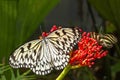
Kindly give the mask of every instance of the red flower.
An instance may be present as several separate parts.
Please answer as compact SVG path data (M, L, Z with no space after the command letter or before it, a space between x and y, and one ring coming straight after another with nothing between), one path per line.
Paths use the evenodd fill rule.
M58 29L59 28L55 25L54 24L50 31L51 32L52 32Z
M45 32L42 32L42 36L45 37L47 36L52 32L58 29L59 28L55 25L54 24L49 33Z
M100 46L96 40L92 38L90 38L90 33L88 33L84 32L82 35L82 37L80 41L78 43L78 50L74 51L73 52L71 55L70 62L68 62L72 65L76 65L87 66L92 67L90 66L94 64L94 60L99 59L105 56L107 56L105 55L109 52L108 51L104 51L102 48L102 46Z

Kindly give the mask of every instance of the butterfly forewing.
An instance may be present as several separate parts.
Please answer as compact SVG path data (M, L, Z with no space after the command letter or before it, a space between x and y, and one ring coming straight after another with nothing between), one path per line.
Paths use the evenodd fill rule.
M9 60L10 65L15 68L25 67L28 68L26 67L30 68L28 67L33 67L33 64L36 64L36 60L37 58L40 54L39 55L39 50L41 47L41 40L37 39L39 40L34 40L27 43L21 46L17 49L15 51L10 57Z
M69 53L68 55L69 52L77 41L80 39L80 34L78 29L76 28L70 29L72 28L63 28L65 29L61 29L59 30L54 32L54 34L52 34L48 35L47 39L48 37L49 39L47 40L51 41L49 42L53 44L50 45L54 47L53 48L49 50L52 50L53 54L51 53L52 55L52 62L53 62L55 67L54 68L59 70L60 69L64 68L67 64L69 60ZM56 33L56 36L53 37L53 35L55 35ZM57 40L56 38L57 36Z
M10 57L9 62L12 67L17 68L24 67L29 68L35 73L40 75L44 75L50 73L53 68L57 70L62 69L68 64L69 58L69 53L73 47L79 40L81 37L81 36L80 32L78 28L61 28L51 33L46 37L41 40L40 39L31 41L21 46L16 50L15 51Z
M76 28L70 29L72 28L62 28L64 29L59 29L61 30L57 31L52 34L48 35L47 39L48 37L51 42L51 43L55 44L53 45L55 46L62 49L63 50L67 51L66 52L71 50L68 49L72 49L70 48L74 46L74 44L76 44L78 40L79 40L81 35L78 29ZM55 35L55 36L54 37L54 35Z

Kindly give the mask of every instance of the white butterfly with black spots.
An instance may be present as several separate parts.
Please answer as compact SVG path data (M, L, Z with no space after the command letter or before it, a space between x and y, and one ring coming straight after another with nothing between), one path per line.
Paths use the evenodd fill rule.
M23 68L21 67L29 68L35 73L39 75L43 75L47 74L51 72L51 70L55 69L58 70L62 69L68 64L70 56L69 52L70 52L75 44L80 40L81 36L81 34L79 28L59 28L59 29L52 32L47 36L45 37L42 38L44 39L39 39L28 42L21 46L17 49L16 49L12 55L10 55L9 62L10 66L12 66L14 68Z

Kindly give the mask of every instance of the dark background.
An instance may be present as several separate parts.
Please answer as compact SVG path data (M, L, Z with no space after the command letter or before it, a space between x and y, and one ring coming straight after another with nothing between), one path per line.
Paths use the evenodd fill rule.
M37 76L27 69L19 69L21 70L11 68L8 63L9 63L8 60L11 53L18 47L26 42L37 38L41 35L42 31L49 31L52 26L55 25L64 27L77 26L81 27L84 31L90 31L100 32L103 34L107 33L111 33L115 35L118 39L118 43L114 45L114 47L110 49L107 50L109 50L109 54L105 57L99 60L97 60L95 65L90 68L86 67L82 67L77 69L72 70L65 76L64 80L119 80L120 70L120 51L119 47L120 21L120 1L118 0L0 0L0 80L38 80L55 80L59 75L62 71L63 70L57 71L53 71L49 74L45 76ZM41 27L43 29L40 29L40 25Z

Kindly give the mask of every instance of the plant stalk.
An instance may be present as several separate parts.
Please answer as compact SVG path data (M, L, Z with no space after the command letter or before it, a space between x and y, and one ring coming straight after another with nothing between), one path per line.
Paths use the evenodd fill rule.
M60 75L58 76L56 80L63 80L63 79L65 76L69 71L71 69L71 65L68 64L64 69Z

